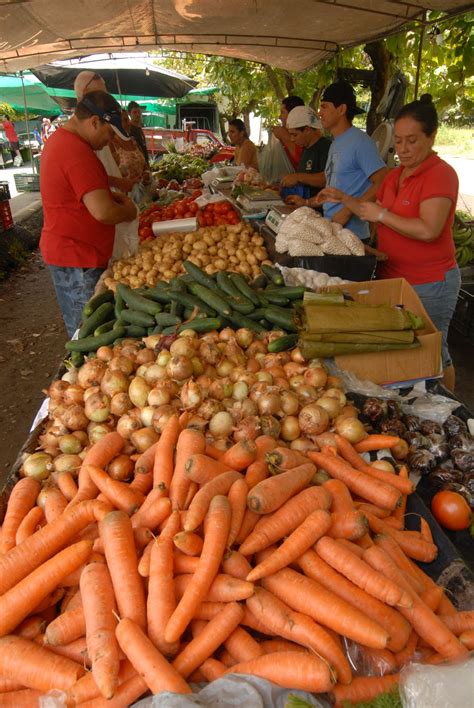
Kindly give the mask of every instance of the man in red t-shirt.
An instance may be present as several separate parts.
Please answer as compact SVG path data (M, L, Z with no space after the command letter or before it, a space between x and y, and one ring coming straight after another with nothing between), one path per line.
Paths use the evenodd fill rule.
M39 246L44 260L49 267L68 334L72 336L79 325L82 308L91 296L99 278L105 269L112 254L116 223L133 220L136 216L136 207L128 197L120 193L111 193L105 169L94 153L108 143L113 131L122 134L120 105L109 93L97 91L89 94L79 102L71 119L49 138L42 154L40 184L43 207L44 223Z
M273 135L280 141L296 172L298 168L303 150L301 146L294 143L291 138L288 130L286 126L287 118L292 109L299 106L304 106L304 100L297 96L288 96L282 100L280 114L281 126L275 126L272 130Z
M19 167L23 165L23 159L22 159L19 147L19 139L14 126L13 122L10 121L9 117L6 113L3 117L3 128L5 132L7 139L9 143L9 148L14 162L14 166Z

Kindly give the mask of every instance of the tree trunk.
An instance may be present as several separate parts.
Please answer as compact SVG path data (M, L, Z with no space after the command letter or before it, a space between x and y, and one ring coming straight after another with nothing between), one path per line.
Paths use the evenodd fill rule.
M281 104L281 102L285 96L284 94L277 75L273 68L268 65L264 65L264 69L269 81L274 89L275 95L279 101Z
M380 40L369 43L364 46L364 50L369 57L375 71L375 83L371 91L371 102L367 118L367 132L370 136L375 129L383 120L383 116L376 113L376 109L384 94L390 75L391 64L392 56L387 49L384 40Z
M287 95L289 96L294 94L295 87L293 74L291 72L285 71L284 74L284 78Z
M321 86L314 91L312 96L309 102L309 107L310 107L317 112L318 106L323 89Z

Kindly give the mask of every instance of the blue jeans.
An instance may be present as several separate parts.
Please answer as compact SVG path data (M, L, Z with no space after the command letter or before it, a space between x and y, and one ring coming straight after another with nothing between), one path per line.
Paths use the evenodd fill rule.
M55 289L58 302L62 313L65 326L69 337L73 336L80 323L82 310L84 306L93 295L96 284L104 270L101 268L91 268L63 267L48 265Z
M449 354L447 340L449 325L455 310L461 284L461 275L457 266L446 272L443 280L419 285L413 286L416 291L435 326L442 334L442 356L443 368L453 365Z

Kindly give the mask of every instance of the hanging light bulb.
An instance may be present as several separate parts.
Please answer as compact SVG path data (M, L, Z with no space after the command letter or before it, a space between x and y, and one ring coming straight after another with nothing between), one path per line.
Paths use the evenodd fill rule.
M149 76L150 74L149 68L147 66L145 72L146 76Z

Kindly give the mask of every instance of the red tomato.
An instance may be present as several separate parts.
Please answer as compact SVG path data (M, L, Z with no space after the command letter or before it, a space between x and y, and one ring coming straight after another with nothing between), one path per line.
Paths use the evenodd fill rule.
M149 227L144 227L139 229L139 236L142 240L150 238L153 236L153 232L151 228Z
M205 218L206 226L213 226L214 224L214 218L211 216L206 216Z
M202 195L202 191L203 190L197 189L192 192L192 196L194 199Z
M439 492L433 497L431 505L432 512L439 523L446 528L450 530L462 530L468 528L471 522L471 513L469 505L462 495L456 492L445 490Z
M202 227L206 226L206 217L201 213L200 212L197 216L198 223L200 227Z

